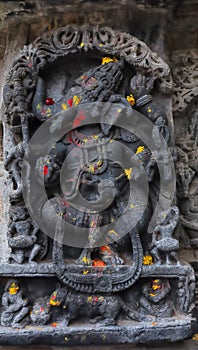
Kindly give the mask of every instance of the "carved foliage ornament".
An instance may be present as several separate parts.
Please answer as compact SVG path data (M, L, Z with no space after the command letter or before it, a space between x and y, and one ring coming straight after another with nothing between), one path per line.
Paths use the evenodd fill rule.
M187 106L198 94L198 65L197 52L192 50L185 52L179 52L173 56L172 61L172 65L173 85L174 89L173 102L173 112L180 113L184 112Z
M178 156L176 167L178 187L177 193L179 200L180 214L180 218L190 240L190 244L197 246L198 214L197 197L197 176L198 172L197 157L197 144L198 138L197 134L198 116L198 111L197 107L198 101L198 67L197 50L183 50L175 53L172 59L172 69L174 89L173 100L173 110L175 114L175 117L181 117L178 121L178 130L183 119L183 126L180 132L177 136L176 144L178 148L177 152Z

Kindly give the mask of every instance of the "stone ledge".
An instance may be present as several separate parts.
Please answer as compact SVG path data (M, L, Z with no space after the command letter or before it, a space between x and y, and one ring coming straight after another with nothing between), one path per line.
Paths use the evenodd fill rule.
M53 262L43 263L35 264L37 263L27 264L14 264L4 263L0 264L0 276L17 277L52 277L56 276L54 269ZM153 264L148 266L143 266L141 274L141 277L153 277L157 276L166 277L175 277L185 275L189 273L189 270L193 270L191 266L187 264L181 265L172 265L168 266L164 265L157 265Z
M193 327L192 320L186 316L182 318L173 320L171 319L164 319L163 321L156 323L141 322L141 323L127 321L124 325L115 326L99 327L91 325L84 326L58 327L55 328L51 326L28 326L23 329L17 329L0 327L0 341L1 345L37 345L41 344L50 345L64 345L68 346L81 345L101 345L126 344L135 344L142 343L147 344L155 342L159 343L164 341L171 342L188 338L193 336Z
M54 270L53 263L45 263L35 264L37 263L18 265L20 264L13 264L3 263L1 264L0 265L0 276L17 277L36 277L34 276L41 277L51 277L55 276Z

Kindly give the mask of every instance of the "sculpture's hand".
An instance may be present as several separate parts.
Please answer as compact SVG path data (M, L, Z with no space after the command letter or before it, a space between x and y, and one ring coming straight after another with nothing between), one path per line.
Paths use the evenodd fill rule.
M35 95L34 97L33 104L34 106L35 98L37 98L39 99L39 102L43 101L43 100L45 96L45 82L42 77L38 76L37 80L36 89Z
M45 93L46 95L45 86L45 81L39 75L37 81L36 89L33 100L32 105L33 111L35 115L39 120L44 121L48 118L47 117L45 114L43 116L41 112L45 102Z
M39 173L40 178L43 178L44 175L44 180L47 181L51 178L54 173L60 170L59 167L55 161L54 157L47 155L47 156L42 158L42 157L37 160L36 168L38 175Z
M151 77L147 77L139 73L138 73L131 79L130 84L130 91L134 97L136 99L137 99L144 95L149 94L152 89L153 89L154 80L155 79Z
M2 305L5 309L6 308L9 306L8 298L8 294L9 293L5 292L2 297Z
M23 300L23 305L24 307L28 305L29 304L29 300L26 298L24 299Z
M161 225L158 225L154 228L153 233L153 234L157 234L161 232ZM156 235L155 237L153 236L155 239L156 241Z

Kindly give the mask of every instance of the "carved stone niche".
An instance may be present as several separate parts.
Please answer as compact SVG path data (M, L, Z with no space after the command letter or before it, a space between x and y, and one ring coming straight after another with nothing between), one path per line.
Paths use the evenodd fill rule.
M166 340L175 341L193 335L193 320L194 272L190 266L179 262L176 253L180 245L174 235L179 216L178 208L171 205L174 194L174 168L170 153L165 147L172 139L171 102L171 77L168 65L142 42L129 34L116 32L109 28L67 26L48 33L23 49L11 68L4 91L5 113L6 156L5 163L9 195L9 226L7 234L10 251L9 262L0 265L2 295L1 322L1 344L57 344L61 345L135 343L144 343Z

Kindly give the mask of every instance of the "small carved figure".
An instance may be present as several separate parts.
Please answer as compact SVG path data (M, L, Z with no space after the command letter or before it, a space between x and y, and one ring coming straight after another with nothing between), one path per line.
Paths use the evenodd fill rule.
M172 237L175 228L178 223L179 217L179 211L177 207L172 207L167 211L160 213L159 217L158 224L155 228L153 233L151 247L151 254L157 264L165 264L169 265L174 262L178 263L176 251L179 247L179 243L178 240Z
M181 199L188 197L190 186L192 182L192 181L195 177L195 171L189 167L189 161L188 156L181 148L177 147L177 161L176 165L177 179L177 194L180 200Z
M23 143L19 143L18 145L13 145L12 151L7 155L5 162L5 168L9 173L13 180L14 185L9 194L11 202L17 202L21 200L22 198L22 185L20 173L21 171L22 161L24 153L24 148Z
M154 317L157 318L172 317L174 313L174 309L173 302L169 299L166 298L170 292L171 288L168 280L155 279L150 282L144 283L142 290L142 295L139 302L139 319L148 321Z
M38 226L32 222L31 218L29 218L26 209L22 207L18 207L12 210L11 214L12 222L9 228L8 235L8 243L12 251L11 255L11 259L20 264L22 264L27 257L29 263L32 263L40 252L41 259L46 255L47 251L47 239L46 235L42 234L40 241L38 240L38 236L40 232Z
M4 326L11 326L15 328L21 328L28 324L29 322L29 302L27 298L28 297L24 297L23 292L20 288L19 282L16 280L11 280L6 284L5 291L2 297L2 301L3 311L1 317L1 325Z

